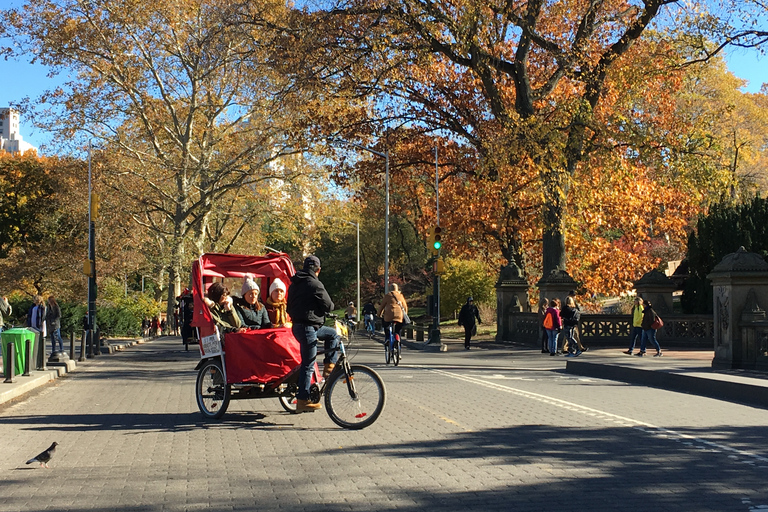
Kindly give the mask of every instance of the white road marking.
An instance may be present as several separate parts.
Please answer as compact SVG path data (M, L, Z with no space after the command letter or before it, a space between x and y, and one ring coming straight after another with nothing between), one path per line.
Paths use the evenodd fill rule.
M511 387L506 385L488 381L479 378L437 369L424 367L424 369L452 378L530 399L583 414L598 417L618 423L622 422L637 429L651 434L672 436L678 440L685 440L687 445L693 442L702 444L707 447L730 453L729 458L745 457L762 462L768 462L767 458L754 453L738 449L679 432L638 420L617 415L589 407L576 404L556 398Z

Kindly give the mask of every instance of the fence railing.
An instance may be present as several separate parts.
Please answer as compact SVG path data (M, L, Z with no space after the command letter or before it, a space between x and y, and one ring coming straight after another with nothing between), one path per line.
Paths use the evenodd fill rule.
M708 315L688 315L677 314L663 316L664 326L657 331L657 338L668 345L698 347L713 347L714 339L714 326L713 317ZM619 345L627 342L631 331L631 316L614 314L582 314L579 324L580 339L586 344L605 345ZM512 313L501 327L500 340L537 344L540 336L538 313Z

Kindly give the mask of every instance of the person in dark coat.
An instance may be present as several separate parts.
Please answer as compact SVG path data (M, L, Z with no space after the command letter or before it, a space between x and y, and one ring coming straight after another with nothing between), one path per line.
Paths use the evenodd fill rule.
M580 317L580 312L577 307L573 298L570 296L566 298L565 305L561 312L561 317L564 333L564 351L566 351L565 347L567 346L567 352L566 357L577 357L582 353L574 336Z
M658 357L662 356L660 346L656 338L656 329L651 326L655 322L657 315L650 301L644 300L643 318L641 325L643 333L640 350L636 355L641 357L645 355L646 349L646 343L650 340L658 352L653 357Z
M471 338L476 332L476 325L475 320L477 320L477 324L482 324L477 306L474 304L473 297L469 296L465 304L461 309L458 318L458 325L464 328L465 333L464 344L466 350L470 350L470 342Z
M305 258L302 270L293 275L287 294L287 312L293 321L292 332L300 344L302 361L299 375L296 412L314 411L321 408L321 404L311 402L309 392L317 354L318 331L320 331L325 321L325 316L334 309L334 304L318 277L321 269L320 261L314 254ZM325 352L323 376L329 376L338 358L339 336L324 339Z
M242 321L242 325L246 327L250 330L267 329L272 327L267 311L266 307L260 302L259 297L260 290L258 284L248 275L244 280L241 291L242 297L235 297L233 300L234 306Z

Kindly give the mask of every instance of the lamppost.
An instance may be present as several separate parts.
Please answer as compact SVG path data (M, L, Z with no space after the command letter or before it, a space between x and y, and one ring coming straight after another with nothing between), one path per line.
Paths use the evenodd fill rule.
M385 158L385 240L384 285L384 289L385 295L389 290L389 224L390 202L389 179L389 163L390 157L389 150L383 153L359 144L341 139L329 139L330 142L340 144L346 144L371 153L380 157ZM359 292L358 294L358 312L360 307ZM359 225L358 232L359 234ZM358 281L359 283L359 274Z

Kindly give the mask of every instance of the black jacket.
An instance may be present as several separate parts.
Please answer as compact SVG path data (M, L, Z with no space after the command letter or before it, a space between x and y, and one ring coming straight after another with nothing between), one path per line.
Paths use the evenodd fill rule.
M319 328L325 321L325 315L334 309L334 304L323 285L315 274L302 270L296 273L291 279L291 283L287 292L287 312L294 323L314 326Z
M565 305L562 310L560 315L564 326L577 326L580 319L580 311L575 308L571 308Z
M471 328L475 325L475 318L478 322L482 322L481 321L478 308L474 304L470 304L467 301L460 311L458 318L458 325Z

